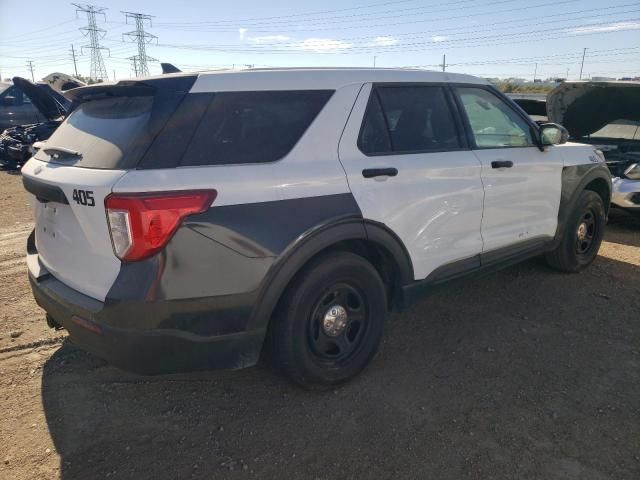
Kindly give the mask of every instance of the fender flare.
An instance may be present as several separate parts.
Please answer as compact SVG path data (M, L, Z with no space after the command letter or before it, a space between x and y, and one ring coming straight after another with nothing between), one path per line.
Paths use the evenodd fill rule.
M412 280L413 270L411 261L405 248L399 238L384 225L365 221L360 217L350 217L332 221L327 224L315 227L301 235L280 254L262 281L258 291L256 305L247 326L247 330L266 328L278 302L293 278L313 257L322 251L342 241L349 240L361 240L373 242L387 251L398 267L401 281L407 282Z
M559 244L564 235L569 216L574 209L580 195L584 191L586 186L596 179L604 180L608 186L608 197L610 202L612 191L611 173L605 164L598 163L563 167L562 175L562 188L560 204L558 216L558 224L552 250ZM609 211L610 204L605 204L605 212Z

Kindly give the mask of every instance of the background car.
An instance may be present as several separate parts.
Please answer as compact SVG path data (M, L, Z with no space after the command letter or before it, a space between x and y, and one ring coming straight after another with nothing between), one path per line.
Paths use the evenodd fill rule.
M60 124L70 110L71 103L65 98L48 83L42 83L34 84L23 78L15 77L12 84L5 90L17 96L5 96L7 103L14 105L6 110L7 117L16 122L16 124L5 129L0 135L0 168L19 169L34 153L33 146L36 142L46 140ZM22 104L22 110L14 108L17 97ZM17 123L17 118L30 121L22 123ZM28 113L33 109L36 113L32 115ZM16 115L15 111L20 111L21 115ZM23 100L27 99L28 103Z
M561 124L569 131L571 140L592 145L599 149L603 154L612 176L613 181L612 205L640 214L640 82L616 81L601 82L577 81L562 83L548 94L546 101L540 98L514 98L515 102L534 120L542 119L545 109L549 121Z

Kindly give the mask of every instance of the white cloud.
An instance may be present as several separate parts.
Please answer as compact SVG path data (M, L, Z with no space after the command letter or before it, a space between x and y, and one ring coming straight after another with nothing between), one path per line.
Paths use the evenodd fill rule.
M349 49L354 45L340 40L321 38L308 38L292 45L296 49L314 52L317 53L330 53L338 51L343 51Z
M240 40L244 40L245 36L246 33L248 29L246 28L240 28L238 29Z
M566 30L568 33L579 34L587 34L601 32L610 32L628 30L635 30L640 29L640 22L619 22L606 25L587 25Z
M289 41L290 37L283 35L268 35L266 36L248 37L248 40L253 43L259 44L263 44L278 43Z
M438 42L443 42L447 40L450 37L437 35L431 38L432 41L437 43Z
M399 43L398 39L397 39L392 36L381 36L374 38L374 40L368 44L370 45L368 46L390 46L395 45Z

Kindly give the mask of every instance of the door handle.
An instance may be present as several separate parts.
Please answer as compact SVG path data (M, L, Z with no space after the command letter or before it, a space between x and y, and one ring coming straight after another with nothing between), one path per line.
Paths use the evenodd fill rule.
M362 170L362 174L364 178L372 178L382 176L390 176L392 177L397 176L398 172L397 168L373 168L367 169Z
M508 160L498 160L496 161L492 161L491 164L492 168L496 169L499 168L512 168L514 164L513 163L512 161Z

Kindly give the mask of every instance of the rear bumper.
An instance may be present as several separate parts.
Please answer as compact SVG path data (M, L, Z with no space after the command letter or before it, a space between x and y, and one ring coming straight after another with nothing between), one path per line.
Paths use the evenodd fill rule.
M640 210L640 180L632 180L625 178L618 178L613 178L612 185L612 203L618 207L629 209Z
M72 343L124 370L142 374L157 374L225 368L236 369L254 365L259 357L264 337L264 330L257 330L210 336L204 336L177 329L143 329L114 327L110 315L118 315L118 324L128 323L135 326L138 307L128 312L125 305L113 310L103 303L73 290L49 274L36 279L30 272L29 277L35 300L57 324L68 330Z

